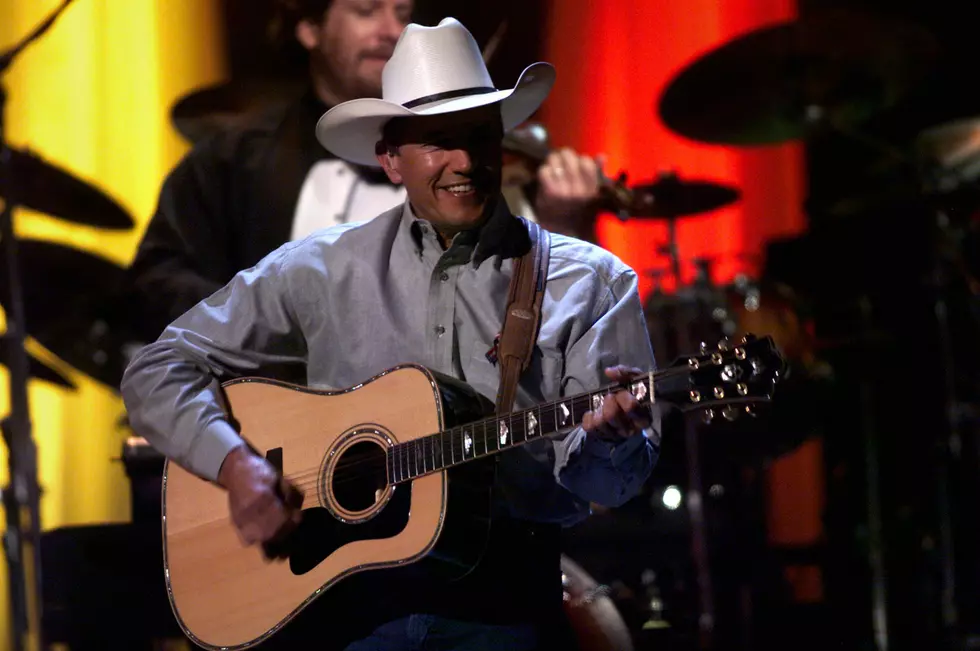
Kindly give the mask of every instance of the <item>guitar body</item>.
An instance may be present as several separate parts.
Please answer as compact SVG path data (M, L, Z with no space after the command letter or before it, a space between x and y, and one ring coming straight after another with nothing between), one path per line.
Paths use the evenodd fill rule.
M224 385L229 410L244 440L304 493L303 521L289 542L289 560L268 562L257 547L242 545L230 519L226 491L168 462L163 474L163 528L166 576L171 604L182 629L198 644L207 648L245 648L258 643L285 625L315 599L330 598L330 587L363 571L403 566L422 560L447 580L467 574L481 558L489 526L493 457L430 474L394 486L388 483L385 450L394 444L413 440L482 417L494 406L466 385L416 366L408 365L393 369L346 391L327 392L261 379L235 380Z

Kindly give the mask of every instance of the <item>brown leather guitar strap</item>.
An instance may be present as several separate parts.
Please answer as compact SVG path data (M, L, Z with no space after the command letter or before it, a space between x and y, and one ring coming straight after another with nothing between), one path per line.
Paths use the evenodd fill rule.
M501 375L496 404L497 414L507 413L512 409L520 376L529 366L541 319L541 308L545 289L550 253L550 234L531 221L521 218L527 227L531 242L531 249L523 256L515 260L514 270L509 289L508 302L498 352Z

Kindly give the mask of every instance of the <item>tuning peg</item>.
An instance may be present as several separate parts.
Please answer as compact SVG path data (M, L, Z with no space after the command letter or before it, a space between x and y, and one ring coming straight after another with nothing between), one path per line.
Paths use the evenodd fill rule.
M744 345L757 340L757 336L751 333L746 333L741 339L740 344Z
M700 353L705 356L708 352L708 347L706 343L706 342L701 341L699 347Z
M718 342L717 346L718 350L723 351L721 352L726 352L730 350L731 344L729 337L724 337Z
M715 416L715 411L712 409L708 409L703 412L703 419L705 423L710 424L714 420Z
M726 405L722 410L722 416L730 422L734 421L739 417L739 412L737 408L732 405Z
M744 413L748 416L753 417L753 418L758 416L756 409L750 405L746 405L744 408Z

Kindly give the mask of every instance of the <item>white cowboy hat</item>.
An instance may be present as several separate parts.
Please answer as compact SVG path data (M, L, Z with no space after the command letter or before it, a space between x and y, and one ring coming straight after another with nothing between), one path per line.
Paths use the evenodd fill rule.
M374 147L381 138L383 125L393 117L429 115L454 112L500 102L503 127L506 132L522 123L536 111L549 93L555 78L554 68L549 63L536 63L524 69L513 89L499 90L494 87L475 39L461 23L453 18L444 18L436 28L410 24L406 27L382 73L382 99L366 98L344 102L326 112L317 123L316 134L321 145L339 157L359 165L379 167Z

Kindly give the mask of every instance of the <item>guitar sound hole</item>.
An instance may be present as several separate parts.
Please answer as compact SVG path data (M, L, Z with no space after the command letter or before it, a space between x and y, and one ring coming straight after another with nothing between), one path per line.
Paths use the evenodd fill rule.
M387 483L386 460L386 451L374 441L357 442L343 452L334 469L332 481L332 489L337 503L346 510L353 512L363 511L374 505L380 492L386 488Z

